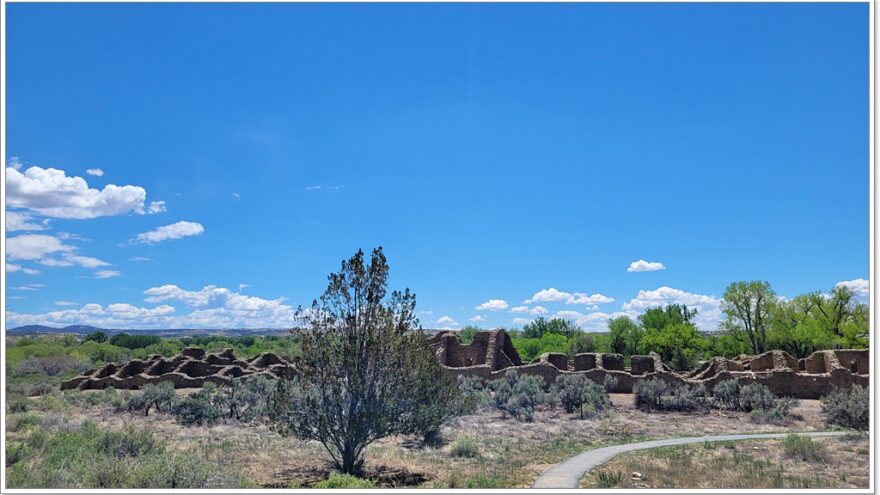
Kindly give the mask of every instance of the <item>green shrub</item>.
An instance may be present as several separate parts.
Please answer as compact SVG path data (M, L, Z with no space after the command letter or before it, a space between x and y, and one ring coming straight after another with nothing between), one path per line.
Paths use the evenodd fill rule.
M111 337L109 341L112 345L129 349L140 349L161 342L163 338L153 335L131 335L124 333L119 333Z
M219 401L214 392L216 388L212 383L206 382L202 389L177 401L172 411L178 422L184 425L209 425L213 424L223 416Z
M865 387L856 385L848 389L840 388L835 389L821 400L821 409L827 424L849 428L864 432L869 431L870 411L870 391Z
M347 474L342 474L333 472L328 479L314 484L314 488L340 489L344 488L353 489L373 488L375 484L372 480L361 478Z
M772 409L775 405L776 397L766 386L759 384L749 384L740 387L740 409L744 411L763 410Z
M606 374L603 380L603 387L607 394L611 392L618 386L618 378L610 374Z
M465 414L473 413L480 408L488 406L491 400L490 394L481 378L473 376L459 376L457 379L458 387L462 394L463 412Z
M763 423L781 426L787 424L790 410L797 405L797 400L790 398L778 398L765 386L757 383L753 384L742 385L734 379L719 382L714 388L712 405L717 408L750 412L750 421L757 423Z
M787 456L808 462L827 462L830 456L827 450L823 445L813 441L810 437L794 434L792 433L783 438L782 443Z
M469 489L488 488L502 488L501 481L497 476L491 476L484 474L480 474L467 480L465 487Z
M609 404L607 393L604 388L582 374L575 374L571 375L559 375L550 390L568 413L578 411L582 420L584 415L591 416L597 412L604 410Z
M20 413L27 412L28 408L28 401L25 399L18 399L9 403L8 408L9 413Z
M741 410L740 399L740 385L738 380L732 379L718 382L713 389L713 403L716 408L731 410Z
M475 458L480 456L478 443L472 438L468 436L459 437L452 445L449 456L463 458Z
M145 384L141 393L132 395L125 405L125 409L130 412L138 412L142 411L144 416L148 415L151 408L155 407L158 412L172 412L176 399L173 383L169 382L162 382L158 384Z
M490 384L495 393L493 400L496 407L518 420L533 421L536 406L540 404L547 404L549 400L548 395L543 390L543 380L539 377L527 375L520 377L515 370L509 370L502 379L495 380Z
M633 389L635 404L637 409L648 411L691 411L704 407L705 397L705 388L701 385L695 388L684 385L673 386L660 379L641 380Z
M6 456L5 463L5 467L10 467L28 458L30 454L30 447L26 444L23 443L15 445L6 444L5 450Z
M251 422L258 418L265 417L268 413L268 399L274 387L274 381L261 376L251 376L233 380L230 386L218 387L218 405L224 409L228 418L244 422Z
M595 481L595 487L600 488L611 488L619 486L624 478L624 473L617 471L600 470L596 472Z

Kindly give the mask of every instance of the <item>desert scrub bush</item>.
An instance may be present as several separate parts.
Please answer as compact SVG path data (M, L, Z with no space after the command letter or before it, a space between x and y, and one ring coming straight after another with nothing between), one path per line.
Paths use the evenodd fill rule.
M194 425L209 425L213 424L223 416L218 398L215 394L216 386L210 382L205 382L202 389L175 402L172 412L176 419L179 423L187 426Z
M13 445L7 443L5 450L6 457L5 462L5 467L8 468L28 458L30 454L30 447L24 443Z
M483 474L478 475L465 481L465 487L469 489L488 488L503 488L500 477Z
M143 412L144 417L148 415L151 408L155 407L157 411L162 412L164 411L169 412L173 409L176 398L172 382L162 382L158 384L146 384L140 393L130 396L124 407L128 412Z
M462 458L475 458L480 456L478 442L469 436L461 436L452 445L450 451L450 456Z
M735 379L718 382L714 388L713 393L712 406L716 408L749 412L751 421L757 423L764 423L782 426L787 424L790 410L798 404L798 400L791 398L777 398L766 386L759 384L752 384L742 385Z
M489 405L491 401L490 393L481 378L473 376L458 376L457 381L458 387L462 394L463 414L469 414Z
M376 485L371 479L361 478L348 474L343 474L334 472L325 480L314 484L312 488L341 489L345 488L349 489L368 488L372 488Z
M538 377L527 375L520 377L515 369L506 372L503 378L493 381L490 385L494 392L493 402L498 409L518 420L527 421L533 421L536 406L549 403L548 395L543 391L543 380Z
M28 457L39 462L17 462L7 470L7 486L18 488L235 488L249 485L248 481L225 466L211 463L193 454L181 452L169 452L146 431L129 427L122 430L111 430L100 428L93 422L86 421L77 429L47 434L41 431L30 439Z
M618 379L614 375L606 374L603 380L603 387L606 393L611 393L618 385Z
M91 369L92 365L91 361L83 359L79 359L62 354L43 357L27 357L20 365L14 374L21 375L32 374L54 376L72 374L77 374Z
M785 453L790 457L807 462L819 462L826 463L830 456L825 446L814 441L810 437L792 433L784 437L782 442Z
M825 418L826 424L839 426L865 432L869 431L870 409L870 393L866 387L856 385L850 388L836 388L829 394L821 399L821 410Z
M559 375L550 391L562 405L567 413L579 412L581 420L585 415L591 416L600 411L604 410L610 403L605 388L583 375L578 374L574 375Z
M225 410L228 418L234 419L243 422L251 422L268 414L268 399L274 387L273 381L261 376L233 379L231 386L217 387L218 396L217 401L219 406Z
M620 485L624 478L624 473L619 471L600 470L596 472L594 486L597 488L612 488Z
M28 401L25 399L18 399L9 403L7 407L9 413L20 413L27 412L28 408Z
M692 387L685 385L672 386L661 379L641 380L633 389L635 405L637 409L648 411L691 411L704 407L705 395L705 390L702 386Z

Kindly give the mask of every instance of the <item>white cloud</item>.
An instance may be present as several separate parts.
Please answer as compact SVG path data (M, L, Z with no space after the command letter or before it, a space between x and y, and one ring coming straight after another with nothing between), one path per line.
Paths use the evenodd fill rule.
M14 156L9 158L7 165L12 168L16 170L19 170L23 165L19 158L20 157Z
M529 307L524 305L522 306L518 306L511 308L510 312L513 313L525 313L529 311Z
M7 205L16 208L25 208L41 216L68 219L85 219L126 214L132 212L139 214L149 214L164 211L164 202L154 202L145 207L146 192L142 187L130 185L120 186L109 184L100 190L89 187L87 181L80 177L67 177L63 170L31 166L23 173L13 167L6 168Z
M504 300L500 299L491 299L475 307L475 309L480 310L497 311L505 309L510 305Z
M584 293L574 292L572 297L566 300L566 304L580 304L584 305L607 304L615 301L615 299L605 295L598 293L591 295Z
M144 262L151 261L151 258L143 257L133 257L129 258L129 261L138 262Z
M17 264L7 263L6 266L6 272L9 273L17 272L21 272L28 275L36 275L41 274L39 270L23 267Z
M529 312L529 314L534 315L538 315L545 314L549 313L547 309L539 305L534 306Z
M868 302L870 285L869 280L859 278L852 280L839 282L836 286L843 286L849 288L853 292L855 297L859 302L866 303Z
M641 290L635 298L622 305L622 309L633 317L649 308L660 307L670 304L683 304L699 310L694 322L701 330L716 330L721 317L721 300L712 296L692 293L677 289L664 286L654 290Z
M55 301L54 304L58 306L75 306L78 304L75 302L61 300L59 301Z
M9 259L18 260L40 260L53 253L68 253L74 251L74 247L63 243L54 236L41 234L25 234L14 237L8 238L6 245L7 249L6 254Z
M151 244L168 240L172 240L190 236L196 236L202 234L205 230L201 224L196 222L180 221L173 224L159 227L151 231L138 234L131 242Z
M536 302L557 302L566 301L573 296L569 293L560 291L554 288L547 289L543 289L534 294L530 299L524 301L524 303L529 304Z
M59 266L63 267L76 265L88 268L95 268L105 266L109 266L110 264L102 260L96 258L84 256L75 255L68 253L63 253L60 258L46 258L36 261L40 264L46 266L58 267Z
M532 320L525 318L514 318L512 321L513 324L518 325L524 325L532 322Z
M242 292L243 289L248 288L251 286L248 284L241 283L238 285L238 289L239 293Z
M470 318L469 317L469 321L476 322L485 322L486 320L486 318L484 316L480 315L475 315L474 317Z
M31 216L21 212L11 211L6 211L6 232L23 231L36 231L47 230L48 228L45 224L37 223L33 223Z
M439 325L450 326L457 326L458 324L454 319L448 316L442 316L435 321L435 323Z
M309 191L324 191L329 193L333 193L338 192L346 187L345 185L314 185L308 186L305 189Z
M104 171L102 169L98 168L90 168L86 170L86 174L93 176L100 177L104 175Z
M99 279L103 279L117 277L121 275L120 271L112 270L99 270L95 272L95 278Z
M640 259L631 263L627 270L629 272L646 272L662 270L666 269L663 263L657 262L651 262Z
M540 290L523 303L530 304L536 302L564 302L567 304L582 304L586 305L603 304L614 302L613 298L598 293L591 295L586 293L578 292L571 293L558 290L554 288Z
M79 309L70 309L54 311L43 314L24 314L7 311L7 320L10 325L44 324L56 325L82 324L103 327L123 326L127 328L144 328L154 326L164 326L171 321L169 317L174 314L175 310L172 306L164 305L151 308L141 308L125 303L110 304L106 308L99 304L91 303L85 305ZM64 305L75 304L64 301L58 301Z

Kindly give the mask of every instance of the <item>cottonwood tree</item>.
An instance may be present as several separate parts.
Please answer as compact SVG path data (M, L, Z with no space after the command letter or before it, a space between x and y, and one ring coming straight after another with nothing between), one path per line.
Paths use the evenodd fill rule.
M372 252L369 266L365 264L362 250L342 263L341 271L330 275L327 289L308 311L298 311L303 323L297 332L301 337L302 356L296 363L296 375L288 380L280 380L270 403L270 417L278 433L320 441L330 455L337 469L344 473L356 475L362 473L364 449L371 443L386 436L402 433L421 433L446 417L445 413L456 401L445 386L449 384L457 391L454 382L443 373L426 342L415 315L416 296L409 289L386 296L389 266L380 247Z
M767 351L767 331L770 325L771 312L777 300L776 295L767 282L761 281L742 281L730 284L725 291L722 302L723 312L726 318L723 324L732 334L745 338L750 345L754 354L759 354Z

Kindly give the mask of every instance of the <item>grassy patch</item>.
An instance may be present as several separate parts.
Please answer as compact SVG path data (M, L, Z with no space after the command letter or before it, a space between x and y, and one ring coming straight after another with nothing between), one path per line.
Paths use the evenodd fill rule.
M827 463L829 459L829 454L826 448L809 437L795 434L788 434L782 441L783 446L785 451L788 456L808 462L818 462Z
M360 478L348 474L332 473L328 479L314 484L313 488L322 488L337 489L346 488L350 489L365 488L373 488L375 485L372 480Z

